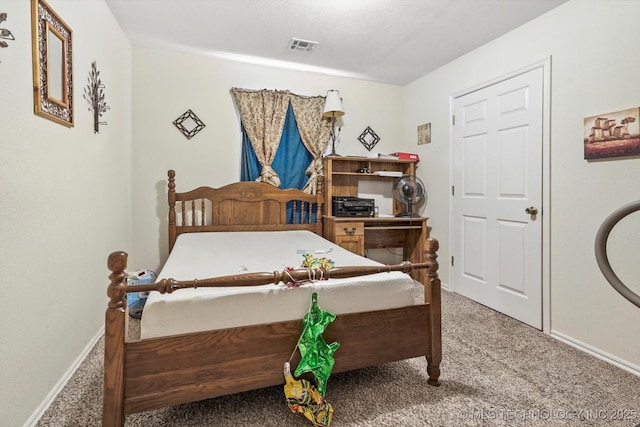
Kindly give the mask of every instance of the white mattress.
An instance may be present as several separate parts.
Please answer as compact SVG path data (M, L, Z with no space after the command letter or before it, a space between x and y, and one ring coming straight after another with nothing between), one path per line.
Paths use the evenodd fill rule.
M317 293L319 306L336 314L395 308L419 303L416 284L409 275L398 271L345 279L332 279L289 288L283 284L242 287L183 289L170 294L151 292L145 305L141 322L141 338L147 338L257 324L300 319L308 312L313 291ZM181 234L157 279L172 278L179 280L192 280L240 273L281 271L288 267L299 267L302 261L301 251L331 251L313 255L317 257L326 257L334 261L336 266L359 265L380 265L376 261L356 255L309 231L271 231L267 232L225 232Z

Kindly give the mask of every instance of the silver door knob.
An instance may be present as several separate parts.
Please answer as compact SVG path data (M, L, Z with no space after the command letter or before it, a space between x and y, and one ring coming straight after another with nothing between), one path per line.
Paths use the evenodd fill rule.
M527 214L532 215L534 216L538 214L538 210L536 207L532 206L526 208L525 211Z

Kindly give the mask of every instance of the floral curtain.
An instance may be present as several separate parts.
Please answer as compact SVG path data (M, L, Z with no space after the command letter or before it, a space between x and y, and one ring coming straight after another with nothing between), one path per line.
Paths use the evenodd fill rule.
M302 141L306 148L313 155L313 160L305 172L310 178L304 187L303 191L310 194L317 194L317 184L318 176L323 175L323 167L322 154L327 147L330 135L330 121L323 119L323 110L325 101L325 97L320 96L312 97L305 97L293 94L291 96L291 102Z
M271 166L277 150L282 133L290 96L289 91L260 90L256 91L232 88L231 92L234 98L245 130L249 137L257 158L262 166L262 171L257 181L266 182L276 187L280 187L280 180L277 173L273 170Z

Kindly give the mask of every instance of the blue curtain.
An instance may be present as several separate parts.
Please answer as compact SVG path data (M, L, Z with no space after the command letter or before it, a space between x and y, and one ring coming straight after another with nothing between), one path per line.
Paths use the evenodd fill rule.
M285 120L283 132L280 143L272 164L272 168L277 172L281 181L280 189L290 188L302 189L309 178L305 173L306 169L313 159L311 153L307 150L302 141L300 136L291 104L289 104ZM251 180L255 180L260 176L261 166L256 157L255 152L247 135L243 127L243 140L242 161L241 180L246 181Z
M259 177L261 165L258 161L248 136L243 125L242 127L242 143L241 166L241 181L254 181Z
M302 189L309 178L304 172L314 158L304 145L300 136L291 104L289 104L284 125L283 132L277 152L272 163L272 167L280 177L282 189L293 188ZM249 138L243 127L242 136L241 181L253 181L258 178L262 167L257 159ZM300 207L297 207L295 222L300 222ZM288 206L287 218L291 217L292 206Z

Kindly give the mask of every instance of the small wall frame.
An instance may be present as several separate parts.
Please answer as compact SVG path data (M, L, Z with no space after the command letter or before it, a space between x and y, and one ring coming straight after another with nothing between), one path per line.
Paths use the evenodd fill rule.
M417 129L418 139L418 145L428 144L431 143L431 123L427 123L425 124L419 125Z
M380 140L380 138L373 130L370 126L366 126L368 127L359 135L358 139L368 151L371 151Z
M68 127L74 127L73 100L73 71L72 30L44 0L31 0L32 24L32 52L34 99L34 113Z
M189 141L192 138L206 126L193 111L189 109L179 117L172 122Z

